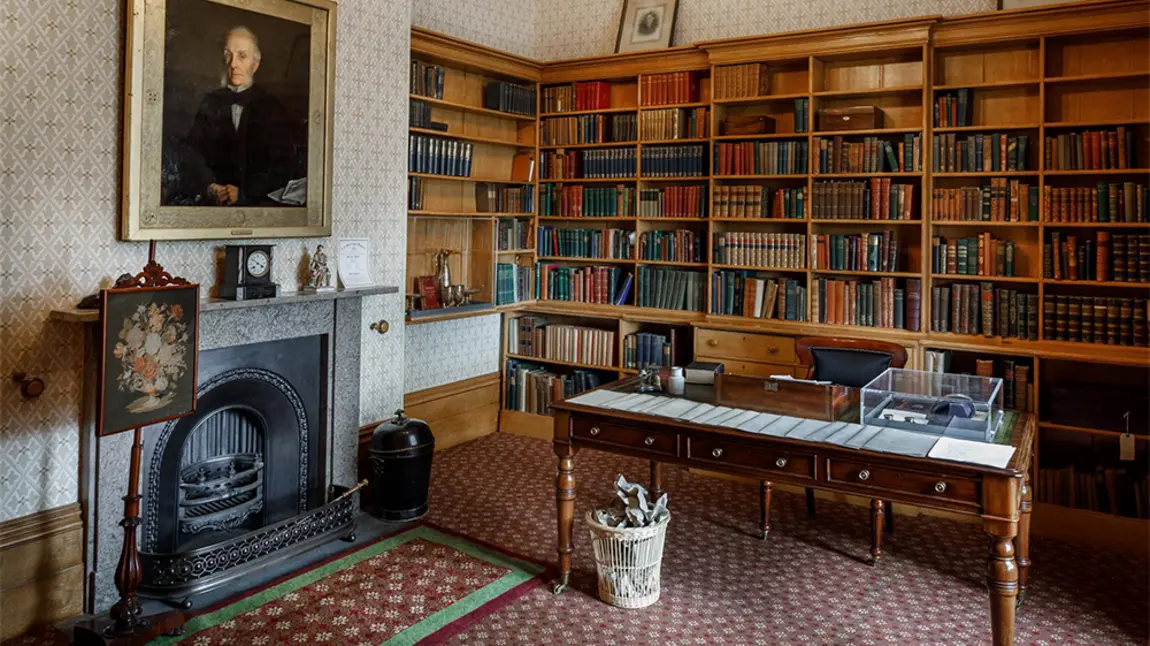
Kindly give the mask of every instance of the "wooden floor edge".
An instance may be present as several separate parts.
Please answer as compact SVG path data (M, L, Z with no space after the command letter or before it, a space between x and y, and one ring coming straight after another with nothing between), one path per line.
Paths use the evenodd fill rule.
M53 534L83 527L81 505L77 502L62 506L37 512L20 517L0 522L0 550L5 550L27 542L39 539Z

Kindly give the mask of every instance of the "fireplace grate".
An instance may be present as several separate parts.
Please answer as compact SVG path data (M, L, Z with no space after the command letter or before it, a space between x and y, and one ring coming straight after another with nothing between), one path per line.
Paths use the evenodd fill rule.
M216 456L192 464L181 470L179 509L178 516L180 531L187 534L195 534L203 531L232 529L241 525L251 516L263 509L263 478L264 464L261 455L256 453L242 453Z

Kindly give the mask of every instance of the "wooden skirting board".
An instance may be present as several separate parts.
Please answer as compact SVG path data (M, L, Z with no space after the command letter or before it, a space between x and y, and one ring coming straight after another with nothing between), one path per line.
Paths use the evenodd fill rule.
M0 523L0 641L20 635L38 626L53 623L80 613L82 609L84 585L83 550L83 526L79 504L72 504Z

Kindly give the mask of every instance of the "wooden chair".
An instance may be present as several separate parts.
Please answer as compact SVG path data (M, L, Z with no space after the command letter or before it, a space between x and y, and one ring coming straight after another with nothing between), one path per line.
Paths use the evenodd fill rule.
M838 384L858 388L864 386L888 368L901 368L905 366L908 358L905 348L895 343L867 340L821 337L803 337L796 340L795 349L801 364L807 368L805 378L812 379L828 380ZM871 505L872 548L870 564L876 564L881 554L882 530L893 533L893 511L889 502L873 498ZM764 540L769 532L769 512L772 483L761 480L761 527ZM806 488L807 513L811 515L815 513L814 489Z

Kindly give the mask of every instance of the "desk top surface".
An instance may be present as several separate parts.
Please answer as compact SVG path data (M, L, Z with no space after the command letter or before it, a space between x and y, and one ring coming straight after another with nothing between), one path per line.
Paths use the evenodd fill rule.
M724 375L720 385L687 385L683 396L673 396L661 392L637 393L638 377L619 380L552 405L559 410L607 415L624 422L665 425L682 429L713 432L751 439L760 438L799 443L826 449L845 449L865 454L905 458L1000 474L1019 475L1028 467L1035 425L1031 415L1007 410L993 440L975 440L859 423L858 390L834 386L836 394L848 397L848 405L835 407L836 414L830 416L796 413L794 398L777 392L767 397L770 379Z

